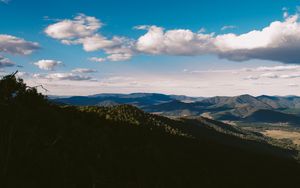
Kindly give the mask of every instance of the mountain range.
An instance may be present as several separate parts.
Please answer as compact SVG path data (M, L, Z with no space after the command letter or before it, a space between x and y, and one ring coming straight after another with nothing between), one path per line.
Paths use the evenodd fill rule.
M249 95L243 95L231 97L219 96L207 98L201 97L192 97L173 95L168 95L152 93L134 93L132 94L102 94L90 96L86 96L61 98L57 98L53 99L54 102L62 104L84 106L111 106L123 104L128 104L136 106L145 111L170 117L195 116L203 116L222 121L235 121L251 123L286 123L293 126L297 126L300 125L300 97L296 96L287 96L283 97L279 96L270 96L264 95L256 97Z

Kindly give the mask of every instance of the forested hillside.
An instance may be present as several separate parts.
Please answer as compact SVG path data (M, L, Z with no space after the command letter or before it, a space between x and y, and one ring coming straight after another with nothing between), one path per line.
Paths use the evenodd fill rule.
M9 188L19 188L28 187L33 188L74 187L152 187L227 187L290 187L299 185L300 168L298 164L292 157L294 151L274 147L261 140L257 141L241 137L249 134L211 120L205 119L194 120L190 119L173 120L155 115L148 114L134 107L127 105L112 107L83 107L61 106L51 103L33 87L28 87L12 74L3 78L0 82L0 179L0 187Z

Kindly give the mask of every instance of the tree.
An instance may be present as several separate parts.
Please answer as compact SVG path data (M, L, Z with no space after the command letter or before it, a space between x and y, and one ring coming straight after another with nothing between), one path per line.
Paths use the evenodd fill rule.
M41 94L37 92L37 88L43 86L37 86L31 87L26 85L21 78L17 78L16 75L18 72L17 70L15 73L5 76L0 80L0 104L5 105L19 104L23 104L32 105L32 103L44 103L46 102L45 97Z

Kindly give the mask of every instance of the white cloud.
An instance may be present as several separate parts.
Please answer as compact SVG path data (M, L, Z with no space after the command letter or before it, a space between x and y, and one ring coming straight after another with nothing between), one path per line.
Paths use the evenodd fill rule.
M270 60L277 61L285 63L300 63L298 60L300 56L298 52L300 49L300 25L298 22L298 15L294 15L285 19L283 22L277 21L272 22L269 26L266 27L261 30L254 30L250 32L243 34L239 35L233 34L228 34L216 36L215 40L216 39L215 43L219 51L219 56L230 60L239 61L243 61L251 59L257 59Z
M281 66L265 67L261 67L249 69L244 69L244 72L250 72L253 74L244 78L244 80L256 80L265 78L274 79L291 79L300 78L300 66L295 65L292 65L288 66ZM261 73L261 72L265 72L266 73Z
M63 44L68 45L82 45L85 51L90 52L100 50L102 50L109 56L105 59L108 60L117 61L118 59L123 60L125 56L132 58L134 51L134 42L124 37L114 36L110 39L102 35L98 31L103 24L97 18L84 15L85 14L80 14L72 20L66 19L50 25L45 29L45 33L52 38L60 40ZM119 57L123 54L123 58L113 58L115 57Z
M17 75L18 77L22 78L31 76L31 74L27 72L18 72Z
M92 77L88 76L86 76L70 73L54 73L50 74L34 74L33 77L36 78L40 79L55 80L61 80L78 81L83 81L92 80Z
M300 66L298 65L288 65L284 66L279 66L267 67L265 66L256 68L257 71L291 71L300 70Z
M237 28L237 26L231 25L226 25L222 27L221 30L224 31L229 29L233 29Z
M259 78L259 76L255 76L251 75L249 76L248 76L245 78L243 79L248 80L258 80Z
M214 50L212 45L214 40L213 36L209 34L195 33L189 30L180 29L176 30L171 30L165 31L165 29L161 27L153 26L146 26L142 27L140 26L139 28L147 29L147 33L138 39L136 45L137 50L144 53L155 54L181 55L198 55L212 52Z
M90 60L89 61L101 63L106 61L106 58L102 58L92 57L88 59Z
M25 55L31 54L34 51L40 48L38 43L26 41L25 40L14 36L8 35L0 35L0 52L8 53L12 54Z
M68 19L60 21L54 24L50 25L45 29L45 33L49 36L56 39L72 39L76 38L87 37L92 35L103 25L99 20L94 17L85 16L84 14L80 14L77 16L72 20L68 20Z
M131 59L132 58L132 54L128 53L129 54L125 53L115 53L117 54L112 54L108 56L107 55L107 59L114 62L121 61L126 61Z
M97 72L97 70L85 68L75 68L77 69L73 69L72 72L75 73L93 73Z
M255 30L239 35L232 33L216 35L212 34L195 33L189 30L182 29L172 30L165 30L164 28L155 26L140 26L136 29L146 29L147 33L138 38L136 46L139 51L143 53L154 54L183 55L193 55L214 54L220 57L235 61L244 61L252 59L257 59L277 61L285 63L290 63L299 64L300 54L300 25L298 21L298 14L287 17L284 21L274 21L268 26L260 30Z
M270 78L274 79L280 77L276 74L272 73L263 73L265 74L261 74L260 77L263 78Z
M11 67L15 65L15 63L11 61L7 58L4 57L0 55L0 68L9 67Z
M292 73L294 74L289 74L281 75L280 78L291 79L296 78L300 78L300 73Z
M62 62L61 61L51 60L40 60L36 62L35 61L34 65L39 66L37 67L43 70L54 70L55 66L56 68L57 66L62 64Z

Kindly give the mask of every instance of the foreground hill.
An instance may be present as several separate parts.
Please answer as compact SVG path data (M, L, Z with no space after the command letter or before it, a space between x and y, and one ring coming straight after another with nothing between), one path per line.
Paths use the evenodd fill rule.
M0 127L0 187L44 187L152 187L250 187L289 187L298 185L300 172L299 164L292 158L296 153L291 149L284 149L268 144L268 139L256 133L250 132L205 118L187 118L176 120L146 113L134 107L127 105L112 107L82 107L60 106L49 103L43 96L37 93L35 88L29 88L11 76L0 81L0 113L2 117Z

